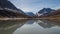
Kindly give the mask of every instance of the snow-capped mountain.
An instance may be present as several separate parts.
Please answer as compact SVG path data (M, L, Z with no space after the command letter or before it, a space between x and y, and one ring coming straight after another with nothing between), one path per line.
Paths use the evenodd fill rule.
M38 16L44 15L52 12L56 10L49 8L44 8L38 12Z

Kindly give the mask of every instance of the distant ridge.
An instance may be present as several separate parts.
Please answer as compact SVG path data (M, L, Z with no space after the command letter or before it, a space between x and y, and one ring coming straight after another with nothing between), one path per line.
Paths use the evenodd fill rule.
M26 12L26 15L33 17L36 16L34 13L30 12Z

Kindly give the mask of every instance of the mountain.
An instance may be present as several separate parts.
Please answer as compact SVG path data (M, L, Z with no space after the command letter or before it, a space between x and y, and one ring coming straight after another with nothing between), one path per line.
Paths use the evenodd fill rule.
M0 17L5 17L12 18L16 17L14 18L18 17L22 17L20 18L25 17L30 17L26 15L18 12L16 11L11 10L7 10L2 8L3 10L0 9Z
M16 10L21 12L19 13L23 13L24 12L20 9L17 9L10 1L6 0L0 0L0 7L7 9L11 9Z
M35 14L31 12L26 12L26 15L33 17L35 16Z
M0 6L4 8L7 8L17 10L17 9L10 1L6 0L0 0Z
M6 0L0 0L0 17L30 17L28 16L21 10L15 7L10 1Z
M60 9L57 10L48 14L47 16L60 16Z
M48 18L52 19L50 18L56 19L60 19L60 9L56 10L55 11L44 15L45 16L40 16L40 17L44 18Z
M44 8L38 12L38 14L39 16L47 14L52 12L56 10L49 8Z

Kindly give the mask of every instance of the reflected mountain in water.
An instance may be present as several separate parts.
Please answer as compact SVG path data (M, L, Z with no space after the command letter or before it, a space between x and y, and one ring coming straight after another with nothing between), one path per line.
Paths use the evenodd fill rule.
M12 34L18 29L19 30L21 30L17 28L22 28L23 26L23 28L27 27L31 28L29 27L37 27L38 30L39 29L42 27L45 29L47 28L51 28L56 26L60 27L60 23L56 22L54 22L47 20L8 20L6 21L0 21L0 34ZM31 26L26 26L26 25L30 25ZM25 26L26 27L24 27L24 26ZM20 33L19 32L19 34L20 34ZM35 28L35 29L36 29L36 28Z
M25 23L28 24L32 24L37 20L29 20Z
M11 34L18 28L24 25L27 20L17 20L13 21L15 20L11 21L7 20L9 21L0 21L0 34Z
M38 20L37 23L44 28L50 28L54 26L54 24L53 24L48 21L42 21Z
M42 20L45 24L46 22L48 26L49 23L51 27L51 25L54 26L59 26L60 28L60 20Z
M49 20L38 20L37 23L44 28L50 28L55 26L59 26L60 28L60 21L58 20L53 20L55 21Z

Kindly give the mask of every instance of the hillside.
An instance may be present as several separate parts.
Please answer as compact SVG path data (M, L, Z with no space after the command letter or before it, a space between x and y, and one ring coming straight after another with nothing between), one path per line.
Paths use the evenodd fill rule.
M13 18L17 18L17 17L21 18L25 17L23 18L28 17L27 15L20 13L14 10L3 9L2 7L3 10L0 9L0 15L1 19L3 17Z
M26 15L22 10L15 7L10 1L6 0L0 0L0 16L1 18L5 17L12 18L16 18L17 17L22 18L25 17L23 18L30 17Z

